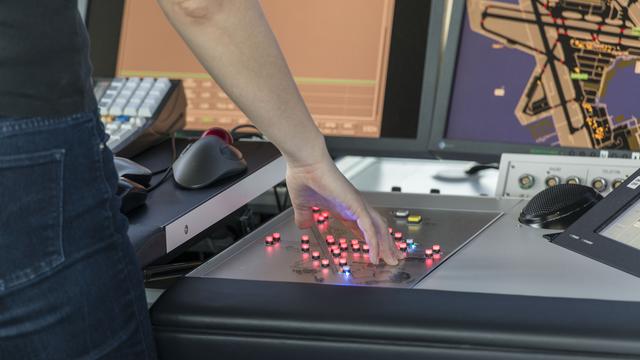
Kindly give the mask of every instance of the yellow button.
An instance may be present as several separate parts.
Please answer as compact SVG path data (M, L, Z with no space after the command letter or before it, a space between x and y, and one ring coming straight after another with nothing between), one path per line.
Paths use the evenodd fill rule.
M410 215L407 219L408 222L411 223L416 224L421 222L422 220L422 219L421 215Z

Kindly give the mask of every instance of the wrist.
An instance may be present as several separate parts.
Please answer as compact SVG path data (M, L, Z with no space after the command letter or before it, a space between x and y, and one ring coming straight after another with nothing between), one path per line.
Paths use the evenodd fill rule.
M315 135L298 142L298 144L293 144L295 147L288 149L281 149L282 154L290 168L308 168L333 162L326 146L325 140L321 133L318 130L317 135Z

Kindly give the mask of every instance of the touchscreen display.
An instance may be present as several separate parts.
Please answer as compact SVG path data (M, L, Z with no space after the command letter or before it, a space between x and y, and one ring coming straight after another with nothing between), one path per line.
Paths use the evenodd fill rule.
M602 229L599 233L601 235L628 245L640 250L640 201L636 200L634 204L616 217L612 222Z

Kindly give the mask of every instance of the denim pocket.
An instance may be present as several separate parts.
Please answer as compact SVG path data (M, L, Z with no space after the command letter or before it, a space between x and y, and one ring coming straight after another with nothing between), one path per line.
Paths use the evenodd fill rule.
M0 293L35 280L64 261L62 238L63 172L64 150L53 150L44 152L6 156L0 156Z

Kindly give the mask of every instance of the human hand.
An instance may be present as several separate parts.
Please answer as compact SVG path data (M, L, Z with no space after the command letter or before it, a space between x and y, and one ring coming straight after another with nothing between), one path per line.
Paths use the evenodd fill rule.
M317 206L327 210L347 224L352 224L351 228L357 230L363 237L370 248L370 261L376 265L381 257L388 265L396 265L403 255L396 247L388 232L388 226L382 216L365 201L357 190L340 172L330 157L326 156L317 162L301 165L288 164L286 180L287 186L295 213L295 221L298 227L306 229L314 225L312 207Z

